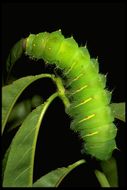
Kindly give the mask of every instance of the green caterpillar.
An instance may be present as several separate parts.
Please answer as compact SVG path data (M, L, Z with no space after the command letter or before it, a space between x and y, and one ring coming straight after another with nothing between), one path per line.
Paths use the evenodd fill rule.
M79 133L83 141L83 149L86 153L91 155L96 158L102 160L106 160L110 158L113 151L116 147L115 136L116 138L117 129L113 122L114 121L114 117L111 111L110 105L111 97L111 93L105 89L106 83L106 77L99 73L99 68L97 59L91 59L87 47L79 47L73 37L68 38L64 38L60 30L50 33L46 32L40 33L36 35L30 34L28 38L26 38L26 55L29 55L31 58L42 59L50 64L54 64L63 71L63 80L65 85L66 91L66 95L70 101L70 107L65 111L71 116L72 120L71 125L71 129Z

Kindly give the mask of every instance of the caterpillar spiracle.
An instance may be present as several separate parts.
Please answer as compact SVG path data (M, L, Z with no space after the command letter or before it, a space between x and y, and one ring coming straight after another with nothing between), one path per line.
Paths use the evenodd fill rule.
M67 108L67 113L71 116L72 120L70 127L73 130L79 133L83 142L83 150L88 154L100 160L106 160L110 158L113 151L116 147L115 136L116 138L117 129L114 123L114 117L110 107L111 96L111 92L106 89L106 77L99 73L99 69L98 60L90 58L90 55L86 47L79 47L77 43L73 37L65 38L62 34L60 30L51 33L43 32L36 35L31 34L26 38L26 42L25 53L32 58L42 59L50 64L54 64L62 70L64 83L66 88L68 89L66 95L70 101L70 105L68 109Z

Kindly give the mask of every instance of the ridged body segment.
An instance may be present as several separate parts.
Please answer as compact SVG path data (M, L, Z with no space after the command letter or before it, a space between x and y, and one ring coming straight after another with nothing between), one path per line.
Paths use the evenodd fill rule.
M75 40L71 37L72 38L64 38L60 31L49 33L46 32L35 35L31 34L27 39L26 46L26 54L33 58L43 59L50 64L54 64L63 71L63 74L66 78L65 88L68 90L66 94L70 101L70 107L66 111L73 119L71 123L71 129L79 133L84 142L83 148L85 152L101 160L106 160L111 157L112 152L116 147L115 138L117 130L113 123L114 119L110 106L111 94L108 90L105 89L106 83L106 77L99 73L99 65L97 59L91 59L87 48L83 47L79 47Z

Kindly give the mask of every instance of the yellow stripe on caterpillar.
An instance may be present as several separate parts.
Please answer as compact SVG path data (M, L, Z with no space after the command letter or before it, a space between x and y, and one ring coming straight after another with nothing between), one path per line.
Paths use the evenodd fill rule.
M86 117L78 122L79 123L80 123L89 119L93 118L95 115L96 114L92 114L92 115Z
M86 135L83 136L83 138L86 137L95 135L99 133L97 130L96 132L90 133Z
M73 69L73 68L76 64L77 62L75 60L74 62L70 68L63 74L66 75Z
M79 104L73 107L76 108L88 102L94 98L91 97L87 99Z
M84 86L77 90L73 92L72 92L70 96L71 96L79 92L89 86L87 85Z
M78 74L80 75L74 78L74 79L69 82L69 85L68 83L66 87L70 86L73 82L77 80L82 76L85 74L82 73L80 74Z
M75 60L75 58L78 54L80 52L77 51L72 59L72 61L75 63L72 63L71 67L66 71L64 72L64 76L68 75L70 72L71 70L72 72L72 70L75 66L77 64L77 60ZM62 45L61 44L61 46L62 46Z

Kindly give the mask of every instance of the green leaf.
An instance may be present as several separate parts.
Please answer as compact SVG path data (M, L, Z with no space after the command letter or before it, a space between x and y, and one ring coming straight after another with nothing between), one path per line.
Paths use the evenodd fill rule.
M25 100L21 102L16 104L12 110L8 119L9 125L9 129L6 131L9 132L16 128L17 127L19 127L23 122L27 115L32 111L31 101L32 100L28 99L26 100Z
M11 146L9 146L5 153L4 157L2 161L2 177L3 179L5 168L6 168L6 164L8 159L8 157L10 150Z
M125 122L125 102L120 102L122 103L112 103L111 106L112 110L114 114L114 117Z
M108 180L111 187L118 187L118 178L117 165L116 161L112 156L112 158L106 161L102 161L101 164L102 169Z
M70 171L73 170L73 169L81 164L85 163L85 160L80 160L76 162L75 163L70 165L67 167L57 168L59 169L54 170L43 176L39 179L33 184L33 187L58 187L61 182Z
M40 75L24 77L20 79L17 80L11 84L3 87L2 90L2 133L3 133L5 126L7 122L8 118L15 103L19 97L26 87L27 87L33 82L41 78L43 78L47 77L52 78L52 75L48 74L40 74Z
M32 107L36 107L43 103L43 101L42 97L38 95L34 95L32 98L31 102L32 106Z
M45 103L39 106L34 110L30 113L24 121L22 125L19 129L12 141L11 146L10 152L8 158L4 174L3 187L32 187L33 181L33 174L34 160L37 138L40 126L45 113L48 107L51 103L58 95L58 93L56 93L51 96L48 99Z
M25 118L23 119L17 120L13 123L9 125L9 130L8 128L7 132L13 131L12 130L17 128L20 127L23 122Z
M100 170L95 170L95 174L102 188L103 187L110 187L109 183L105 175L103 175L105 174L99 171Z
M38 106L43 103L43 101L42 97L38 95L35 95L31 98L33 99L28 99L24 100L21 102L16 104L12 110L12 111L8 119L8 122L12 121L11 122L10 124L9 122L9 128L7 132L8 132L16 128L17 127L19 127L23 122L27 115L31 112L32 108L34 108Z
M24 119L26 115L28 115L31 111L31 102L28 98L27 100L25 100L21 102L16 104L13 108L8 119L8 122L15 120L19 120Z
M9 74L14 64L22 55L24 50L23 45L24 39L22 39L15 44L14 45L11 50L7 59L6 66L7 71Z

